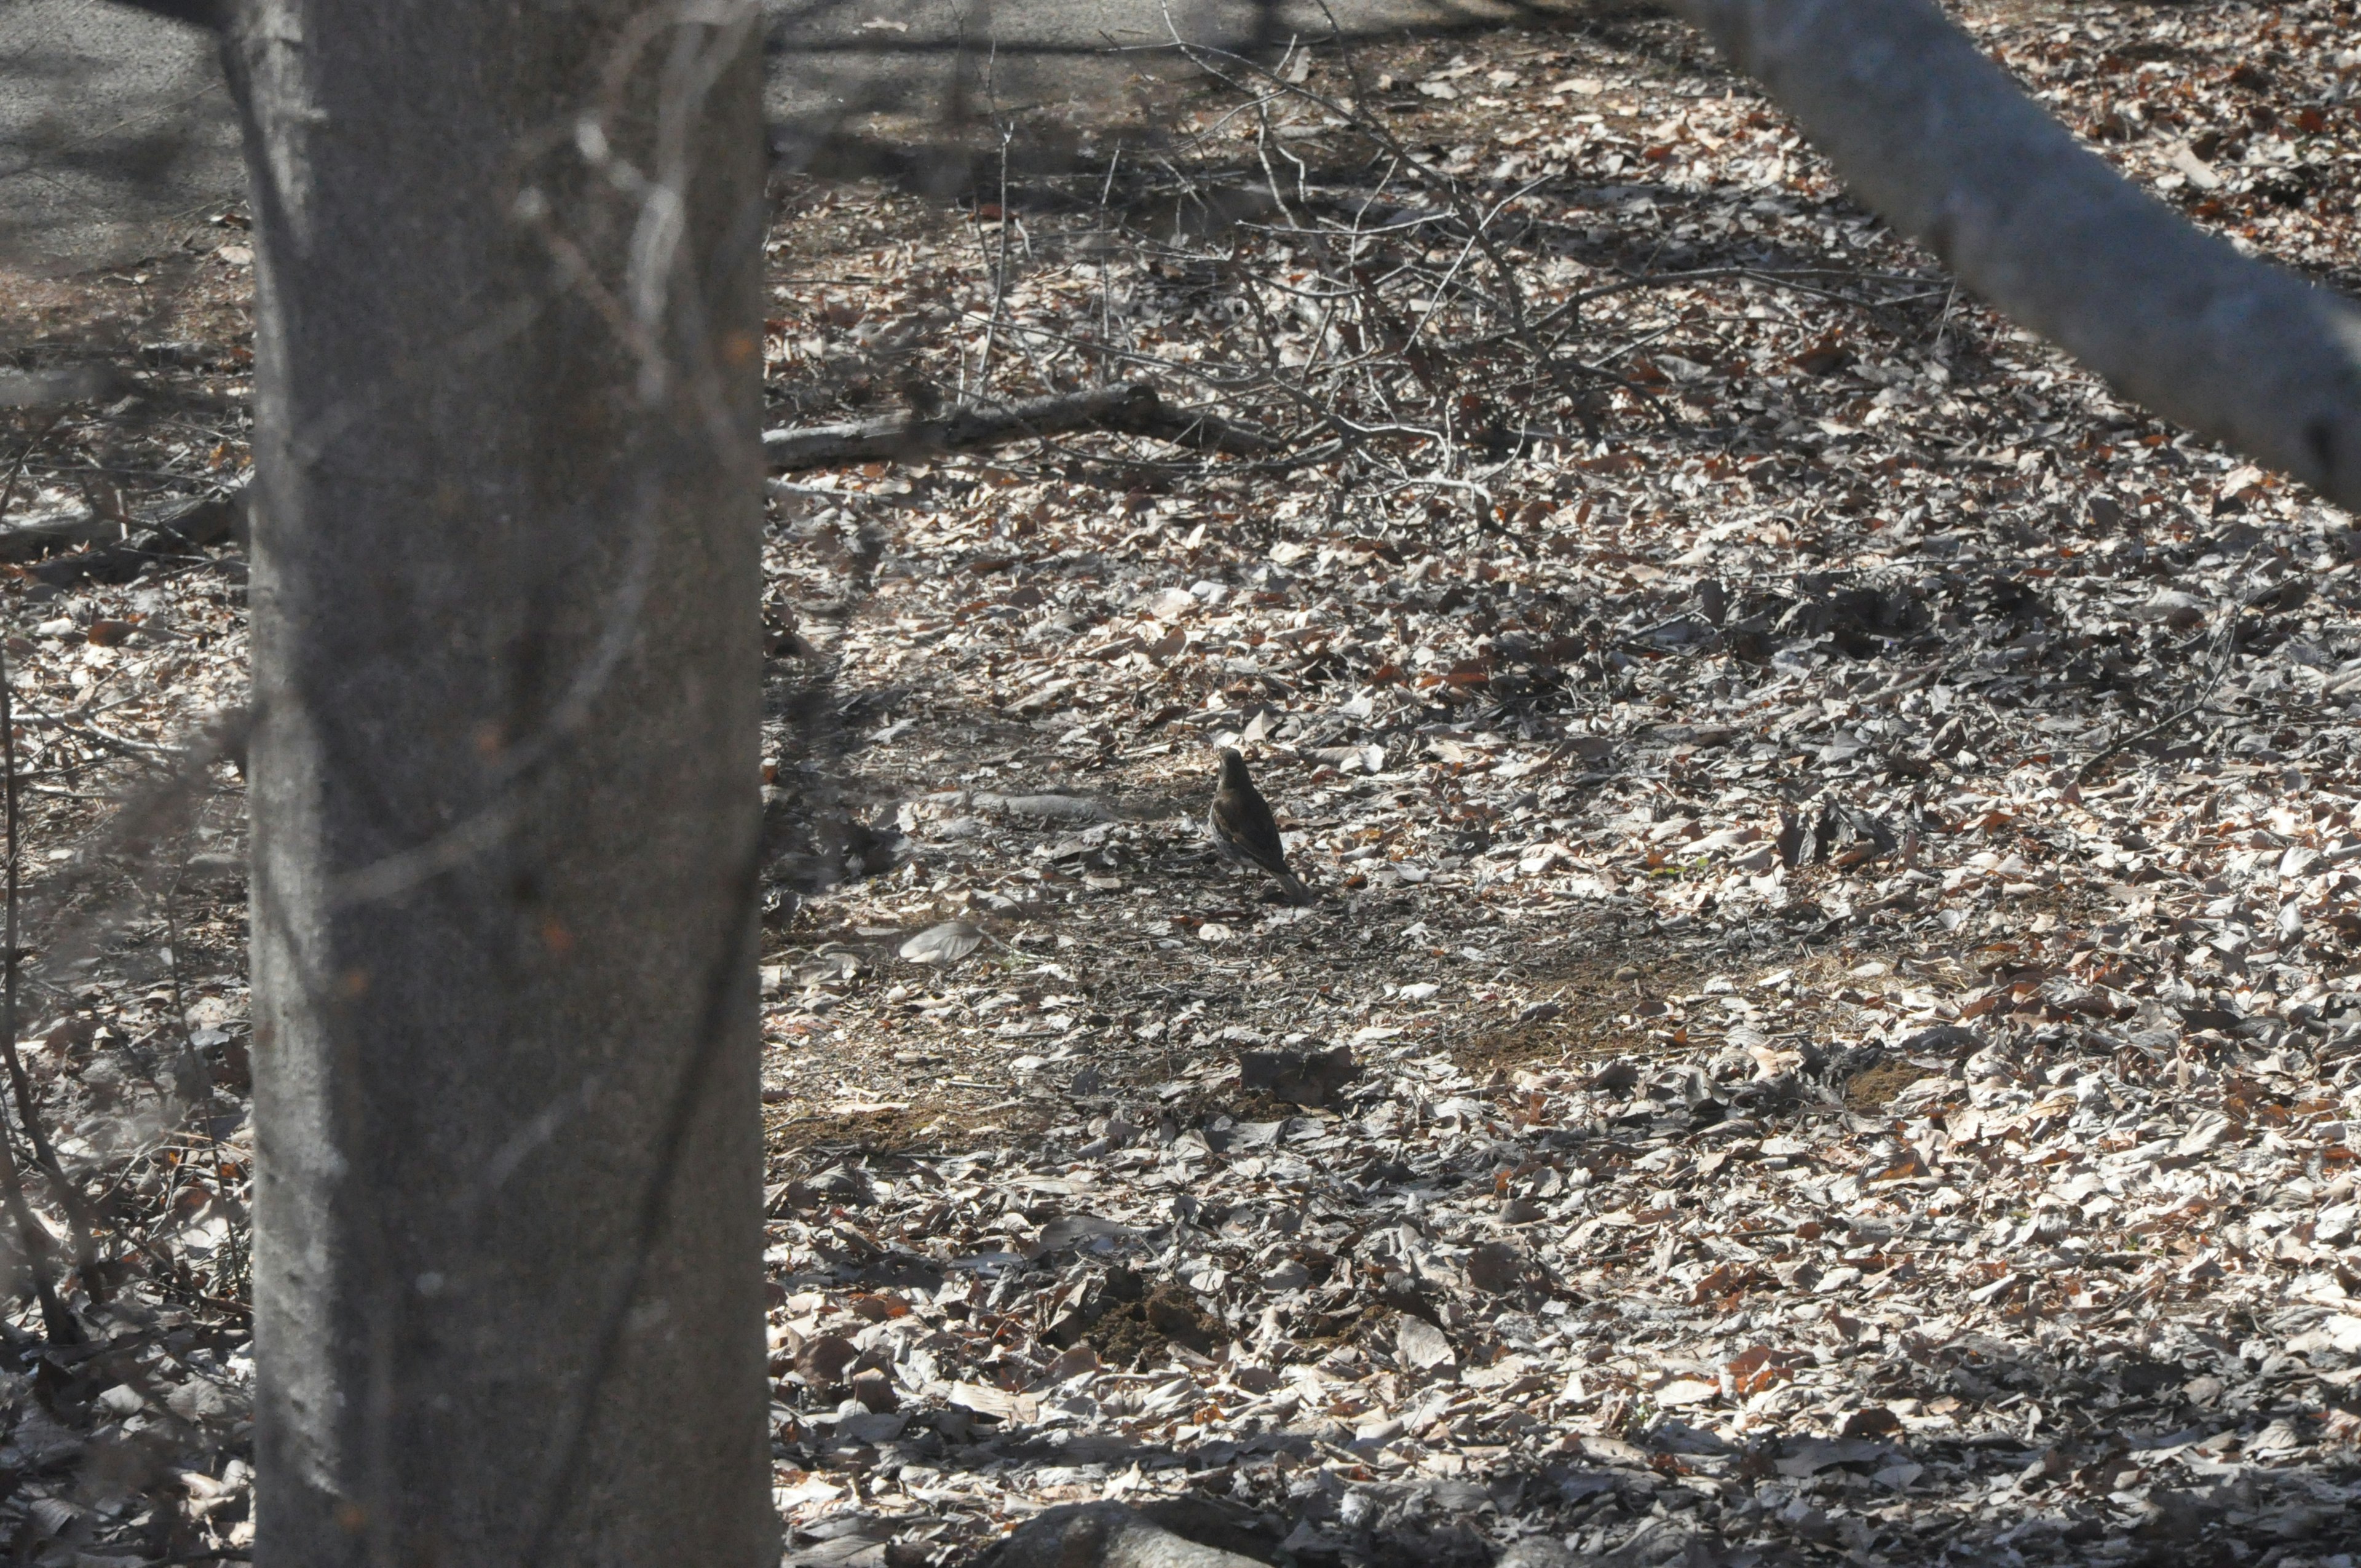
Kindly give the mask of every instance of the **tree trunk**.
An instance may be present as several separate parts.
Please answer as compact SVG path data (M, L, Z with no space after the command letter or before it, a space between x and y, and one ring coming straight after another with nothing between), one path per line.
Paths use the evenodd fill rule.
M258 1552L262 1565L776 1563L766 1426L753 930L759 727L760 259L763 217L758 20L751 0L238 1L224 45L247 125L258 269L253 619L257 726L250 752L257 1144Z
M2011 317L2063 347L2131 399L2302 480L2342 506L2361 506L2361 313L2339 296L2208 235L2119 175L2033 102L1928 0L1672 0L1796 119L1860 199L1897 228L1929 246L1962 281Z

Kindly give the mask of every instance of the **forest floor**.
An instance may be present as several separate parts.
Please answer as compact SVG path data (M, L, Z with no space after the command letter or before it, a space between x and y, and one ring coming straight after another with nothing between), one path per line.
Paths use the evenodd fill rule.
M1848 201L1778 113L1669 22L1601 7L1551 26L1289 59L1210 86L1144 62L1142 105L1002 105L958 198L810 170L779 177L768 423L778 429L1137 377L1203 415L1225 453L1107 431L785 476L771 487L767 795L777 838L763 973L778 1497L796 1563L898 1568L964 1559L1047 1506L1119 1497L1193 1535L1279 1563L2190 1563L2347 1566L2361 1547L2361 532L2310 494L2151 419L1973 301ZM235 548L153 540L35 561L5 587L37 907L28 1060L62 1157L87 1173L112 1256L73 1282L95 1348L38 1351L19 1313L0 1516L23 1563L200 1561L246 1547L244 992L236 773L176 748L242 694L243 570ZM2351 4L1969 5L1978 38L2111 160L2200 222L2350 291L2360 282L2361 65ZM22 367L120 362L143 390L44 428L6 520L133 519L222 490L245 462L247 253L234 221L140 273L7 286ZM1220 746L1245 751L1314 897L1298 907L1213 856L1201 827ZM174 767L217 786L159 852L126 852L113 803Z

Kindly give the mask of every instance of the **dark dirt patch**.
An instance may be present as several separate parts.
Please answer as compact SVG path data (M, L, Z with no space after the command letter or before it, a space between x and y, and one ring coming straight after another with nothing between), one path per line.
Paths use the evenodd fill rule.
M1200 1354L1211 1354L1221 1332L1221 1325L1202 1311L1185 1290L1171 1284L1159 1284L1137 1299L1114 1302L1091 1328L1088 1338L1109 1365L1135 1366L1146 1356L1170 1344L1178 1343Z
M824 1149L832 1154L895 1155L937 1153L945 1146L939 1124L950 1106L947 1102L913 1102L909 1104L775 1121L767 1129L766 1144L774 1153Z
M1226 1113L1241 1122L1266 1122L1304 1116L1315 1110L1260 1090L1249 1091L1240 1090L1229 1096Z
M1927 1069L1905 1060L1882 1062L1853 1076L1846 1085L1845 1095L1848 1105L1859 1112L1870 1112L1886 1105L1905 1088L1927 1075Z
M1213 1091L1187 1092L1166 1104L1176 1124L1184 1128L1215 1127L1224 1117L1235 1123L1269 1123L1314 1114L1315 1111L1261 1091L1245 1091L1217 1086Z

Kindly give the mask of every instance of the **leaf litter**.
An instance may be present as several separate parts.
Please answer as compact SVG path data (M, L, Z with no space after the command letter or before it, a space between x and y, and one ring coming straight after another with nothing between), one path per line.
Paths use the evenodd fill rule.
M1525 225L1499 232L1539 309L1613 284L1580 312L1573 391L1503 357L1517 419L1459 401L1449 339L1375 387L1316 312L1253 328L1296 371L1224 390L1248 320L1318 248L1268 210L1151 246L1055 179L962 215L881 185L790 176L773 255L772 421L829 420L936 395L1037 395L1087 375L1118 322L1128 363L1157 365L1316 462L1213 461L1118 431L773 485L768 812L779 828L763 962L776 1496L799 1563L886 1564L964 1559L1025 1519L1071 1502L1115 1500L1271 1562L2348 1562L2361 1421L2361 659L2349 519L2117 401L1850 207L1782 118L1687 37L1643 16L1367 50L1354 76L1314 49L1297 80L1378 115L1414 156ZM245 259L233 220L147 270L71 287L15 282L27 370L135 365L152 404L75 413L44 446L39 484L5 521L99 541L11 581L37 916L104 915L90 953L42 957L28 1062L62 1155L115 1194L108 1260L71 1279L95 1348L39 1349L29 1314L10 1328L4 1463L24 1479L0 1507L27 1561L236 1555L251 1540L244 1248L246 1025L235 769L169 846L172 905L94 858L115 797L242 683L242 569L236 545L141 532L245 461ZM2360 58L2348 5L1972 10L1986 46L2127 170L2198 219L2349 288ZM1316 901L1288 908L1222 865L1198 827L1222 745L1246 751ZM1210 94L1189 154L1284 162L1348 134L1301 102ZM1400 194L1382 225L1433 239L1374 288L1434 295L1472 344L1496 299L1443 254L1475 240ZM1292 387L1406 428L1323 456ZM104 310L152 337L109 345L89 330Z

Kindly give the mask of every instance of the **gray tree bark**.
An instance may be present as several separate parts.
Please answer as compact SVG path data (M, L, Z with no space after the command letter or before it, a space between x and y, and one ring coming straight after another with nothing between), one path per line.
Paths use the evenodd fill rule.
M258 1563L285 1565L775 1563L764 1380L753 893L759 817L760 254L763 216L758 19L750 0L237 0L224 46L247 123L258 273L252 611L257 722L250 751L257 1146Z
M2063 347L2133 400L2295 477L2347 508L2361 507L2361 313L2340 297L2203 232L2120 176L2033 102L1928 0L1672 0L1795 118L1861 200L1902 231L1928 245L1961 280L2005 313Z

